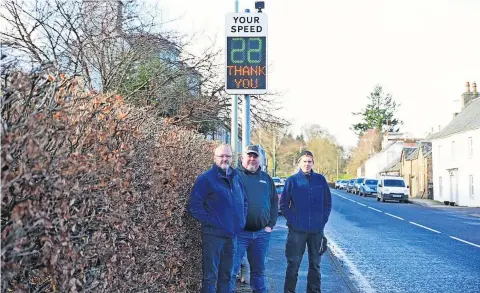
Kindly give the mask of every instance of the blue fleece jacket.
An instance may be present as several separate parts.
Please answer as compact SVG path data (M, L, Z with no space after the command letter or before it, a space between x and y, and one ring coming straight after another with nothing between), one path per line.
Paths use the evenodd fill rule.
M331 211L331 207L332 203L330 190L327 182L324 176L312 171L308 177L301 171L289 177L286 181L282 194L280 207L283 214L287 221L287 225L293 230L302 232L315 233L323 232Z
M233 236L243 229L246 223L247 207L247 200L245 190L237 172L232 168L228 168L228 174L214 164L211 169L201 174L197 179L193 187L190 198L188 209L191 215L201 223L204 233L213 234L223 236Z

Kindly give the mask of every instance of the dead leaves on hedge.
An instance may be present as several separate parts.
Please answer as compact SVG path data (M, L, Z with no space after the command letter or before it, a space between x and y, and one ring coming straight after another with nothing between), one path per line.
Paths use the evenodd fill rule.
M150 115L146 110L126 105L120 96L113 94L96 95L84 90L81 79L57 73L50 65L33 74L14 72L2 84L2 163L2 212L2 292L141 292L199 292L201 273L199 225L186 215L186 204L191 186L196 176L208 167L211 159L211 146L195 133L163 124L161 120Z

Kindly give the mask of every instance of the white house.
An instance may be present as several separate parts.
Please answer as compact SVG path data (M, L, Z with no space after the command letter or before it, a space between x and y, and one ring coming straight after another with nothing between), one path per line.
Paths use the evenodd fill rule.
M398 174L390 170L390 169L396 166L402 152L404 146L415 145L417 139L413 138L413 134L409 133L390 132L384 136L382 142L382 150L371 157L362 165L361 173L367 178L378 178L382 175L387 174ZM360 173L358 169L356 173Z
M460 206L480 207L480 99L474 83L473 93L470 93L469 87L467 82L467 91L463 96L463 108L445 128L439 132L431 135L429 138L432 143L432 154L433 176L434 199L440 201L448 201Z
M365 177L370 178L379 178L380 174L385 168L389 166L393 163L398 160L403 149L404 145L404 141L402 140L392 141L381 150L381 151L370 158L365 162Z

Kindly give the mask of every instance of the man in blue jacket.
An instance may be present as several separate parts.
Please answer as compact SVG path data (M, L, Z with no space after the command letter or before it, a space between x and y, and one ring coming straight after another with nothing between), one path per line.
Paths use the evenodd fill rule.
M236 249L236 236L245 226L247 210L247 200L244 188L236 170L230 167L232 156L231 148L227 145L221 145L215 149L214 158L214 163L211 169L201 174L197 179L192 190L189 205L189 213L202 224L202 236L203 270L202 293L214 293L216 288L216 293L224 293L229 292L230 279L232 275L234 257Z
M328 221L331 209L331 193L327 182L324 176L313 171L314 159L313 154L309 151L302 151L299 161L300 168L299 172L289 177L286 181L281 198L281 210L287 221L289 232L287 237L286 248L287 267L284 288L284 293L295 293L299 268L306 248L308 246L308 253L309 267L307 277L307 293L316 293L321 292L320 258L326 248L326 239L324 236L324 229L325 225Z
M240 267L242 259L247 251L248 262L250 265L250 285L254 293L267 293L265 277L265 265L270 239L270 234L276 223L278 212L278 198L273 180L268 174L261 170L260 163L260 152L257 145L250 145L242 155L242 163L237 169L243 184L245 188L248 199L248 210L245 228L237 235L237 249L234 261L234 269L232 274L230 291L233 292L235 284L235 277Z

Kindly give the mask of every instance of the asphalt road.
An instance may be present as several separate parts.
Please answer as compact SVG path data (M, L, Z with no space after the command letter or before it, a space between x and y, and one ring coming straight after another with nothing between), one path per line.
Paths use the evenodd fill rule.
M339 258L341 263L348 268L348 274L360 292L384 292L388 293L401 292L430 292L434 293L443 292L480 292L480 218L474 215L480 213L480 209L450 209L432 208L415 205L392 202L377 202L374 197L366 198L332 189L333 207L329 223L326 228L326 234L330 241L332 250Z

